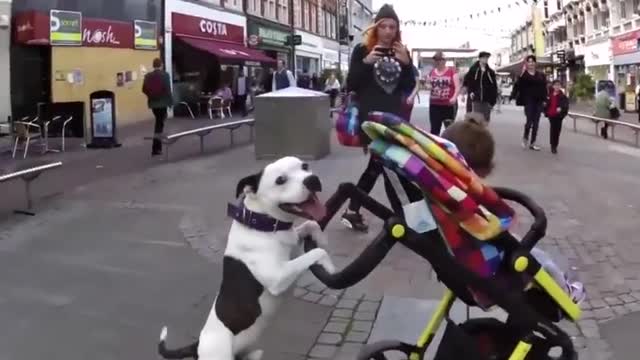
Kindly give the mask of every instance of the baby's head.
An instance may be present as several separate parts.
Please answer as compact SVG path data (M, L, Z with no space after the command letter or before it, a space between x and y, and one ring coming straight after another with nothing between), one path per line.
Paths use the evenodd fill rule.
M470 168L480 177L485 177L489 175L493 169L494 165L493 160L495 149L495 143L492 135L488 128L483 115L478 113L470 113L465 116L464 120L455 122L451 125L443 132L442 137L454 143L460 153L465 159Z

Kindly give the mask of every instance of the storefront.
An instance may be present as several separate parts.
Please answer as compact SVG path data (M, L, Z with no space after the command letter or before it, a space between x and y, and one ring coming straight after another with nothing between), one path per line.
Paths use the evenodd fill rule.
M121 126L144 120L150 116L146 105L146 98L140 90L144 76L151 68L153 60L159 56L157 40L157 24L145 21L117 21L85 17L79 12L53 10L49 13L30 11L15 15L14 49L15 55L12 65L12 89L17 96L11 100L22 106L14 106L14 115L41 113L40 103L44 103L49 112L63 112L74 116L73 130L75 134L84 132L85 139L89 139L91 122L88 115L91 111L89 99L91 93L101 90L112 91L115 96L117 125ZM41 54L39 59L25 54Z
M322 42L323 50L322 65L322 69L337 69L339 61L339 46L337 41L330 40L323 37Z
M254 66L275 65L275 58L269 57L261 51L245 47L245 17L236 13L227 12L179 0L167 0L166 7L165 61L171 72L175 101L185 101L189 103L199 103L201 93L213 93L222 86L227 85L233 89L241 66L246 68Z
M276 59L285 61L290 69L293 70L289 63L290 51L290 47L286 46L287 37L290 35L290 29L286 26L255 17L249 16L247 19L247 29L248 43L249 47L264 51L268 56Z
M609 39L604 39L597 43L587 44L585 51L584 61L585 61L586 72L591 75L594 80L608 80L612 78L610 73L611 55L611 49Z
M634 95L635 89L638 84L640 65L640 50L638 43L640 36L640 29L618 36L611 38L611 46L613 57L613 61L616 87L619 93L625 93L627 97L632 98ZM626 101L627 105L624 109L630 111L635 110L634 101Z
M296 30L296 34L301 36L301 45L296 46L296 73L302 73L306 70L308 74L320 73L321 62L323 53L323 49L322 38L307 32Z

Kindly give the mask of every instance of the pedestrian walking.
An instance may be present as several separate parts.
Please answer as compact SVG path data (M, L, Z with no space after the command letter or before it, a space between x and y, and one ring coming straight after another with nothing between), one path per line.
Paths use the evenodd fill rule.
M414 88L407 92L403 98L402 105L402 116L406 121L411 121L411 117L415 102L416 97L418 94L420 87L420 75L418 69L412 64L412 72L415 80L415 84Z
M429 108L429 120L432 134L439 135L442 129L442 125L448 126L455 118L456 113L455 108L457 104L457 98L461 87L459 77L454 67L450 67L446 66L446 60L442 52L438 51L433 56L436 66L430 73L429 78L431 85Z
M463 81L463 85L467 90L470 99L472 103L472 112L481 113L488 123L490 119L491 112L497 101L498 89L496 75L495 71L488 66L488 60L491 55L490 53L483 51L479 53L479 59L473 64L465 76Z
M240 65L239 70L238 77L235 83L236 97L236 102L237 106L241 111L242 116L244 117L248 116L247 100L247 96L250 91L250 84L249 79L244 72L244 68Z
M386 4L381 7L376 16L373 23L364 33L363 43L356 45L352 52L346 84L348 93L354 92L357 100L358 108L358 114L360 122L366 121L369 112L374 111L386 112L401 116L403 95L415 88L415 80L408 50L402 43L399 27L400 22L392 6ZM383 166L380 159L374 156L370 156L367 166L356 185L363 191L369 193L373 188L378 178L383 173ZM361 205L358 201L352 200L342 217L343 224L352 229L359 231L367 231L368 227L365 223L360 211ZM403 186L408 193L419 196L413 192L415 188L406 180L402 179ZM364 153L368 154L367 145L369 141L365 134L361 134Z
M516 98L516 105L523 106L526 119L522 143L523 148L539 151L540 147L536 145L537 135L540 117L544 108L545 103L547 96L547 83L545 75L541 72L537 70L537 59L533 54L526 57L525 70L518 79L514 86L511 98Z
M329 76L325 82L325 91L330 97L330 108L334 109L335 105L335 101L341 89L341 85L335 74L336 73L331 72Z
M304 69L302 73L300 74L299 75L297 81L297 85L299 88L310 89L312 88L311 84L311 77L308 73L308 69Z
M612 86L607 83L598 84L598 93L595 102L595 109L594 116L600 118L617 120L620 116L620 112L616 105L615 99L612 95L613 91L615 97L615 92L611 88ZM608 129L609 125L605 122L600 131L600 135L606 140L608 137Z
M286 64L283 59L278 60L277 71L273 72L272 83L272 88L274 91L290 87L296 87L296 80L291 71L286 68Z
M171 88L170 76L167 72L163 70L163 63L159 58L153 59L153 71L145 75L143 83L142 91L147 97L148 106L152 111L155 117L154 134L154 138L152 144L152 156L162 155L162 144L158 136L162 134L164 130L164 124L167 117L167 108L173 106L173 98Z
M569 102L568 97L563 93L561 81L557 79L552 82L552 89L547 100L547 105L545 113L549 120L550 126L550 141L551 151L553 154L557 154L557 150L559 143L560 134L562 129L562 123L569 110Z

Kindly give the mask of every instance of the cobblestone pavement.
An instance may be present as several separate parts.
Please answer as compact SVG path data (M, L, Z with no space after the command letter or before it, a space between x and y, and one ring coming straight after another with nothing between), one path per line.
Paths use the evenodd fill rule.
M519 146L523 121L521 112L504 106L502 113L494 116L491 126L497 141L497 169L487 181L492 184L513 187L528 194L545 208L549 221L547 236L539 246L566 257L581 279L586 283L589 297L585 305L585 316L577 325L563 324L581 350L581 360L603 360L611 358L609 345L601 338L599 324L640 309L640 249L637 237L640 193L633 190L640 172L639 153L630 148L594 137L573 133L567 124L561 140L560 153L554 157L547 149L538 152L524 151ZM225 212L225 202L232 200L235 183L239 178L262 167L266 161L254 161L251 149L244 147L231 150L222 155L157 166L147 170L81 186L64 195L65 200L101 203L116 203L128 208L180 209L175 218L179 232L186 242L210 262L219 263L229 225ZM349 358L367 339L383 295L431 299L439 297L442 290L428 264L406 249L398 247L393 249L381 265L363 282L344 292L326 289L307 273L298 283L293 295L302 301L314 303L332 309L315 341L315 345L308 348L308 359ZM311 165L322 179L327 198L340 182L357 180L366 160L361 151L333 146L333 154ZM353 234L335 221L327 229L331 252L337 265L343 265L358 252L375 233L380 223L370 218L372 229L371 234ZM414 121L422 127L426 124L426 108L417 108L414 113ZM546 120L542 119L539 137L541 146L548 140ZM528 222L526 214L522 212L518 232L522 234ZM382 188L380 183L373 191L373 197L384 199Z

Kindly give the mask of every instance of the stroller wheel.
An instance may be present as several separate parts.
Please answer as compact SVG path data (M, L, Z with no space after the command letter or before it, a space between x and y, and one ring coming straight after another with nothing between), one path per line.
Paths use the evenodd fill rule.
M363 347L358 355L357 360L402 360L409 359L410 354L415 351L417 351L416 347L399 341L382 341L366 345Z

